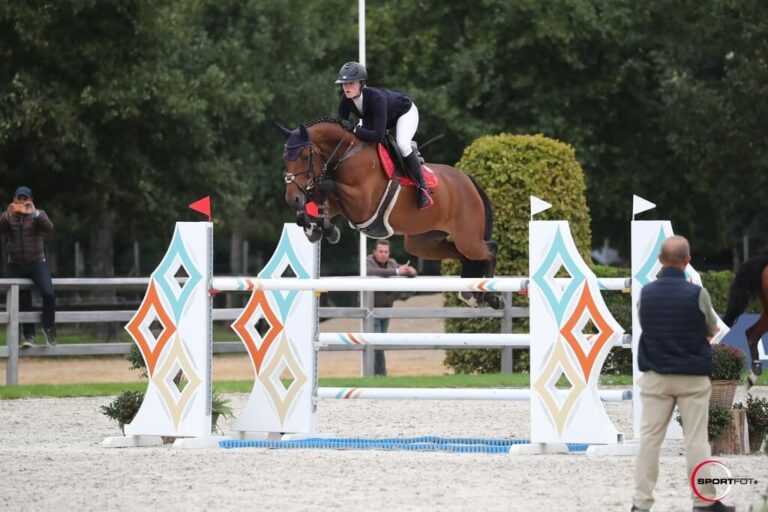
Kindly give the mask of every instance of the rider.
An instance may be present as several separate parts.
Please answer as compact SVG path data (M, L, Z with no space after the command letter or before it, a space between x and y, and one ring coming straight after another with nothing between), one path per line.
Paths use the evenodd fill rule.
M420 162L418 156L410 144L418 126L419 116L417 108L413 101L404 92L365 86L368 78L366 67L357 62L347 62L340 68L335 84L341 84L343 93L338 106L338 117L348 120L351 113L355 113L363 123L354 128L354 134L364 142L374 143L383 142L386 130L394 128L396 143L405 161L411 177L417 184L417 205L419 209L427 208L434 203L425 184Z

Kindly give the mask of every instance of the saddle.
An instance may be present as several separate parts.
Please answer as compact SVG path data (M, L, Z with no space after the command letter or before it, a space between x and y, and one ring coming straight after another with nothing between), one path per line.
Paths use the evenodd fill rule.
M382 167L387 178L392 181L396 175L400 185L409 188L416 188L416 185L408 175L406 166L393 136L388 133L385 138L383 143L377 145L378 154L382 163ZM434 171L424 164L424 161L419 154L424 179L428 189L432 190L438 187L439 183L437 176ZM414 146L414 152L418 150Z

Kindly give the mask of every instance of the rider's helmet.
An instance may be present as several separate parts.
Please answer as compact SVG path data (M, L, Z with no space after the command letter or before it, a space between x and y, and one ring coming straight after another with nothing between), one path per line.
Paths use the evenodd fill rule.
M349 82L359 81L366 82L368 78L367 70L364 66L357 62L352 61L344 64L340 69L337 76L336 84L351 83Z

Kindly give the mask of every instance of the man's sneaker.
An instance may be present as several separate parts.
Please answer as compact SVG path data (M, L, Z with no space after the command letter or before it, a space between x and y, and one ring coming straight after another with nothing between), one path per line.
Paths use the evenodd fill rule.
M735 512L735 506L729 506L725 505L720 501L716 501L712 506L706 507L693 507L693 512Z
M49 328L43 328L43 332L45 336L47 345L54 348L57 344L56 339L56 331L54 326Z
M25 338L21 346L23 348L29 348L34 346L35 342L34 337L25 337Z
M650 510L637 507L633 505L631 509L631 512L650 512Z

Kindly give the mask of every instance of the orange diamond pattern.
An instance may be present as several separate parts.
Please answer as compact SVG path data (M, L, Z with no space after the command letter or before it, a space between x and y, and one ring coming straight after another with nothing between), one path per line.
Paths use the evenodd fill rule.
M130 333L143 355L147 364L149 375L153 375L159 357L168 341L178 329L164 308L156 290L154 280L150 280L148 290L136 314L126 326L126 330ZM163 326L163 330L151 347L144 330L144 324L149 325L155 317ZM154 310L154 317L149 316Z
M588 381L593 366L598 355L604 346L611 338L615 332L600 313L589 290L589 285L585 283L577 305L573 313L563 326L560 332L577 357L586 381ZM576 328L586 313L598 329L598 334L592 336L592 346L586 355L575 333Z
M241 314L232 326L246 346L251 358L257 375L259 375L263 361L270 347L279 334L283 331L283 326L273 312L263 291L256 291L251 296L248 303ZM248 327L256 324L261 316L269 323L270 327L263 339L256 330ZM257 343L253 337L257 337L261 343Z

